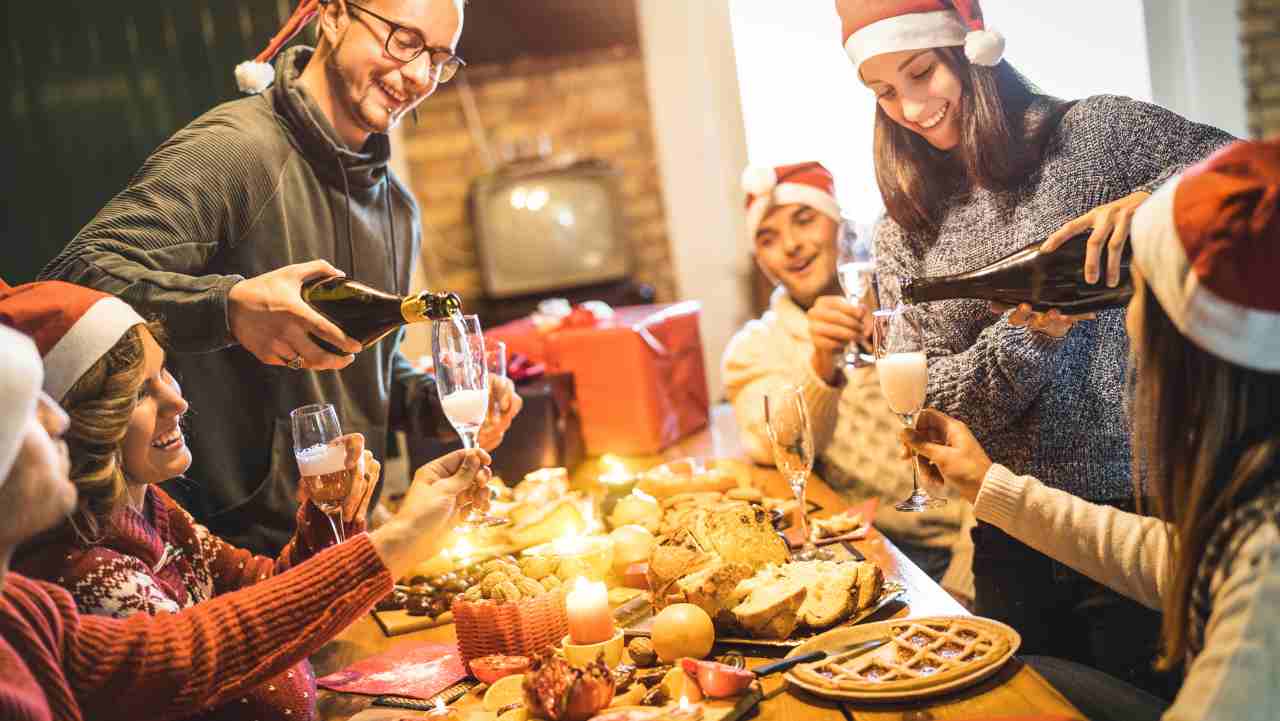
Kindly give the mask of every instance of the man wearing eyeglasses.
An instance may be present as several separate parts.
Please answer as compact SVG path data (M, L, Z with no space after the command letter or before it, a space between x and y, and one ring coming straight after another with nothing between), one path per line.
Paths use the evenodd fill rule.
M266 70L262 93L216 106L161 145L132 179L41 273L118 294L146 316L161 319L167 331L172 370L181 377L191 405L188 440L196 461L186 478L166 489L216 534L263 553L278 550L292 535L296 510L296 476L288 416L292 409L315 402L334 403L346 431L364 433L371 451L383 458L389 429L452 437L430 377L417 374L397 350L402 333L393 334L366 350L301 301L300 285L310 278L341 274L394 293L407 294L420 243L418 204L387 166L391 150L386 132L464 65L455 52L463 21L463 0L303 0L257 61L267 61L311 20L318 20L316 48L296 46L282 52L273 67L251 64L237 70L238 80ZM502 414L491 414L479 437L484 448L495 447L522 404L509 382L499 378L494 387ZM346 352L328 353L311 340L313 335Z

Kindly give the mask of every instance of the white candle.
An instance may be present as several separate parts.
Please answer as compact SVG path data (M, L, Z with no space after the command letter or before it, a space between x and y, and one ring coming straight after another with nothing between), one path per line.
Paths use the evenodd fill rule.
M573 643L580 645L599 643L610 639L614 634L613 618L609 609L607 588L603 582L593 582L579 577L566 598L566 607L569 635Z

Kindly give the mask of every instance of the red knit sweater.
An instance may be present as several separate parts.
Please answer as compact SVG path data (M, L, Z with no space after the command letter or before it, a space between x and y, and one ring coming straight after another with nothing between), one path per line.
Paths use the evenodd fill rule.
M93 545L82 543L68 528L22 552L14 562L13 569L32 578L54 582L70 591L80 613L122 618L137 613L176 612L221 594L256 583L303 561L333 541L330 524L313 504L303 502L297 515L297 533L277 559L257 556L222 541L200 524L158 487L148 487L141 514L126 506L114 515L101 540ZM309 662L303 661L229 704L198 716L203 721L250 719L258 721L311 721L316 718L316 681ZM365 530L363 520L345 525L348 538Z
M52 719L77 721L83 718L138 721L186 717L225 704L302 660L360 616L392 588L392 577L363 533L282 574L174 614L136 615L123 619L79 615L70 594L58 587L10 572L0 595L0 720Z

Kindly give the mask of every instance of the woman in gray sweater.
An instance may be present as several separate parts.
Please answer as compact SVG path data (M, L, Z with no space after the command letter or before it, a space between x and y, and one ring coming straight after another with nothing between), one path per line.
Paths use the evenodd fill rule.
M838 0L846 45L863 83L876 94L875 169L887 212L874 237L881 276L932 276L981 267L1025 246L1087 227L1094 228L1095 243L1123 244L1133 212L1162 180L1232 139L1224 133L1186 120L1157 106L1109 95L1068 103L1040 94L1001 57L1003 40L982 28L982 18L968 2L962 15L940 0L935 11L921 12L922 2ZM1132 509L1129 433L1122 409L1126 389L1127 343L1121 311L1104 312L1090 319L1027 316L1019 309L994 315L984 301L952 300L924 305L929 372L929 404L966 422L998 462L1027 470L1050 486L1094 502ZM1157 637L1158 616L986 524L974 530L975 600L979 613L1011 623L1022 634L1027 651L1071 658L1167 693L1162 679L1148 677ZM891 287L881 303L890 307L899 301ZM1087 275L1099 276L1095 249Z

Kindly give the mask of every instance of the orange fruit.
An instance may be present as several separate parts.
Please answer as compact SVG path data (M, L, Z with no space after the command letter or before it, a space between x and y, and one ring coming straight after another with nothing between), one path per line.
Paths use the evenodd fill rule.
M661 611L654 619L651 634L651 641L660 660L664 663L672 663L681 657L705 658L710 652L714 643L715 633L712 621L708 614L696 605L684 603L670 605Z

